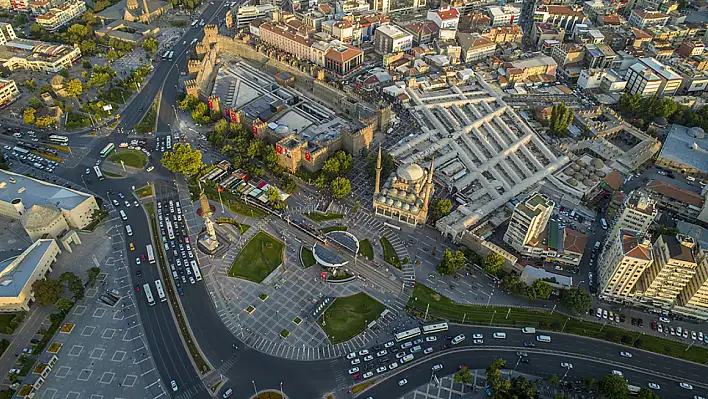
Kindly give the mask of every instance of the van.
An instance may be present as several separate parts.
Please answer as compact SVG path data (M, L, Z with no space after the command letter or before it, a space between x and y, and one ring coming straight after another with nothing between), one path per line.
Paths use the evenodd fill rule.
M457 336L453 338L453 339L451 342L452 345L456 345L460 343L465 340L465 335L463 334L461 334Z
M601 227L605 230L607 230L608 226L606 221L603 217L600 221Z
M506 337L506 333L502 332L496 332L493 334L493 338L498 339L505 339Z
M226 390L222 396L224 399L229 397L233 394L233 390L230 388L227 390Z
M535 328L531 327L525 327L520 331L525 334L534 334L536 332Z
M122 220L127 220L127 216L124 211L125 210L120 210L119 212Z
M573 210L570 214L570 218L573 219L577 218L576 217L576 212Z
M536 337L537 341L542 342L550 343L551 341L551 337L547 335L539 335Z
M128 235L128 236L132 236L133 234L133 233L132 229L130 225L126 225L126 231Z

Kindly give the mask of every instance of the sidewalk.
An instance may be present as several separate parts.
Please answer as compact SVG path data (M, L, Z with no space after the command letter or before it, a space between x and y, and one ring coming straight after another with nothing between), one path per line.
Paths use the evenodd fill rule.
M23 349L29 345L31 340L34 336L40 330L41 326L44 321L54 309L49 307L41 307L35 303L30 309L28 314L20 327L13 335L10 345L0 358L0 375L6 376L14 364L17 360L16 355L21 354Z

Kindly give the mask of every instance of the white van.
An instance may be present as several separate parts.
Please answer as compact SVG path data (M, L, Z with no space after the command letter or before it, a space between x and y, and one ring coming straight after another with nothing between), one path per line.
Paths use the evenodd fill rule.
M493 334L493 338L498 339L505 339L506 337L506 333L502 332L496 332Z
M451 342L452 345L456 345L460 343L466 339L464 338L466 338L464 334L461 334L457 336L453 338L453 339Z
M535 328L531 327L525 327L521 329L522 333L527 334L534 334L536 332Z
M124 211L125 210L120 210L119 212L122 220L127 220L127 216Z
M550 343L551 341L551 337L547 335L539 335L536 337L537 341L541 342Z
M233 393L233 392L232 388L228 388L230 389L226 390L222 396L222 398L226 399L226 398L230 397ZM195 22L196 24L196 21Z
M128 235L128 236L132 236L133 234L133 233L132 229L130 225L126 225L126 231Z

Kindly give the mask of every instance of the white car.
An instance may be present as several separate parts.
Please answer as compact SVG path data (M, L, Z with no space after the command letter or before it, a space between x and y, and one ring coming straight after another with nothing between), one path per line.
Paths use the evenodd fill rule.
M361 356L363 356L369 354L369 351L366 349L364 349L360 351L357 353Z
M90 169L88 167L85 171L85 175L86 173L87 175L91 173Z
M484 344L482 343L485 342L481 339L475 339L474 341L473 339L473 344L478 345Z
M655 383L650 382L649 384L648 382L648 386L650 389L659 390L660 390L660 385Z
M559 364L562 368L571 369L573 368L573 365L571 363L563 362Z
M443 365L441 364L437 364L435 365L430 369L433 371L438 371L443 369Z
M382 367L378 367L376 370L377 373L382 373L386 371L387 371L387 367L385 366L380 366Z
M681 388L689 390L693 390L693 386L687 383L683 382L679 384Z
M691 337L694 341L695 340L697 339L697 335L695 331L691 331Z
M358 358L351 360L351 365L356 365L361 363L361 360Z
M364 357L363 360L365 361L369 361L373 360L374 356L373 358L373 355L368 355Z
M376 353L377 357L386 356L384 355L388 354L388 352L387 350L382 350Z
M666 323L670 323L670 319L669 319L666 317L661 317L658 319L662 322Z
M620 355L623 357L628 358L632 358L633 355L631 353L622 351L621 353L620 351Z
M351 375L359 372L359 367L354 367L350 369L349 368L348 373Z
M476 333L478 334L473 334L473 339L483 339L483 334L482 334Z
M349 354L345 357L349 360L353 359L357 356L356 352L353 352Z
M172 390L175 392L178 391L178 387L176 381L174 380L172 380L171 383Z
M431 347L427 348L423 351L423 355L424 354L426 355L431 353L433 352L433 348Z
M392 370L398 367L398 363L396 362L394 362L392 363L388 366L389 371L390 370Z
M402 344L400 345L401 349L405 349L409 348L413 346L413 343L409 341Z
M400 359L407 355L406 354L405 352L400 352L396 354L396 358L399 359Z
M395 345L394 341L389 341L391 342L388 342L384 344L384 348L390 348L394 346Z
M131 206L130 202L126 200L125 202L124 200L124 203L127 208L131 207Z
M407 384L408 383L407 379L403 378L405 379L400 380L398 383L399 386L403 386Z
M372 377L374 374L374 372L373 371L369 371L365 373L361 376L365 379Z
M135 260L136 265L140 265L141 263L140 258L138 257L136 257Z
M623 376L623 373L620 371L616 370L612 370L612 374L615 375L619 376Z
M428 342L434 342L438 339L434 336L428 336L430 337L426 337L425 341Z

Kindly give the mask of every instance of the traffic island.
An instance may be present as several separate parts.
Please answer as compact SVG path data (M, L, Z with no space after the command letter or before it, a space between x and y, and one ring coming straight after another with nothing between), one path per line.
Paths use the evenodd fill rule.
M138 150L125 150L121 151L115 152L107 158L107 162L112 162L122 166L125 166L133 168L141 169L145 167L147 163L147 156L142 152Z
M344 219L344 215L338 213L330 212L326 213L316 212L307 212L302 214L315 222L322 222L332 220Z
M399 269L401 269L401 262L393 246L388 239L384 235L379 239L383 249L384 258L385 262L386 262Z
M276 239L272 236L260 230L241 250L233 262L227 273L228 277L235 277L251 281L257 283L261 282L283 262L284 243Z
M258 392L255 396L251 396L250 399L288 399L288 396L284 395L281 391L273 390L265 390L267 391L262 391Z
M374 259L374 250L373 246L369 240L368 239L364 239L359 242L359 255L366 257L369 261Z
M312 252L312 250L304 246L301 247L300 256L300 260L303 268L307 269L308 268L312 266L316 263L316 261Z
M71 323L66 323L60 330L60 332L65 334L69 334L72 332L75 327L75 325Z
M385 306L365 293L360 293L347 297L341 297L334 300L334 301L318 320L318 323L329 339L332 344L335 344L347 341L364 331L369 323L377 319L384 310Z

